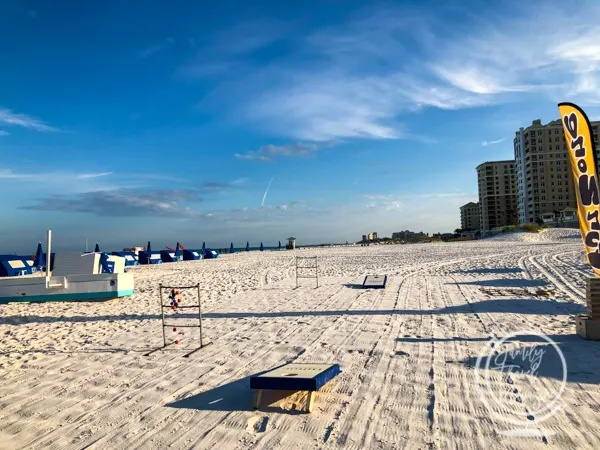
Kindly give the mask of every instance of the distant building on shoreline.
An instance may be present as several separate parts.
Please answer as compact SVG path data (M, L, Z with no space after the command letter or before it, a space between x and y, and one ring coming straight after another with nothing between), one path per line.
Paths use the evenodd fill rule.
M502 161L491 161L485 162L477 166L479 202L480 210L480 226L483 232L489 231L497 228L517 224L518 218L517 191L515 177L515 160L504 160Z
M460 207L461 223L461 229L464 231L474 231L480 229L480 215L481 215L479 203L470 202Z
M407 241L416 239L426 237L426 234L422 232L414 232L407 230L399 232L394 232L392 235L392 239Z
M362 241L360 242L365 242L376 241L378 238L377 232L371 232L373 233L369 233L366 235L362 235Z

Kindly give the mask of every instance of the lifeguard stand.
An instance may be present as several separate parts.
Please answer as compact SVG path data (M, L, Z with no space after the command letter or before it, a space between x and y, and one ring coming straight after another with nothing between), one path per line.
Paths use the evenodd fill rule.
M296 238L294 237L289 237L288 240L288 244L286 245L286 249L295 250L296 246Z

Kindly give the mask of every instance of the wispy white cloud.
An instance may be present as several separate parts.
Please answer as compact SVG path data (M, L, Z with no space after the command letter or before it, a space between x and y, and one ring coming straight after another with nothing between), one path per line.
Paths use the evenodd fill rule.
M10 134L11 133L6 132L8 131L0 130L0 136L6 136Z
M105 177L113 174L113 172L102 172L98 173L92 173L80 174L76 175L77 180L78 179L90 179L102 177Z
M505 141L506 138L502 138L500 139L491 141L487 141L487 140L482 142L481 145L484 146L494 145L502 142Z
M139 59L145 59L150 57L160 52L165 49L169 46L174 44L175 40L171 37L167 37L163 42L148 47L142 50L138 54Z
M31 176L32 175L26 174L15 173L11 170L7 169L1 169L0 172L0 179L14 179L27 178Z
M136 184L129 180L111 178L112 172L94 173L82 173L74 171L62 170L61 171L53 170L43 172L39 171L20 171L7 168L0 168L0 184L19 180L28 181L21 186L26 190L33 192L42 189L47 192L71 193L90 192L102 190L106 191L120 189L122 182L130 186Z
M451 110L486 106L535 98L556 101L568 99L586 105L600 104L600 29L595 20L600 14L600 4L596 2L546 2L542 8L534 4L510 1L499 4L482 4L474 8L453 3L433 10L402 8L373 9L356 13L357 19L327 28L305 33L306 38L299 39L291 34L286 37L294 49L286 58L278 55L276 63L253 66L246 60L243 80L226 84L222 89L236 105L237 118L252 122L289 138L312 141L345 138L393 139L410 137L411 133L400 126L403 116L425 107ZM204 65L217 64L232 77L239 72L234 66L240 62L239 54L230 51L226 56L202 61ZM252 42L269 43L270 33L257 27ZM454 18L461 15L460 28ZM233 44L225 39L224 47Z
M87 180L108 176L113 174L113 172L90 173L62 172L57 171L41 172L17 172L10 169L0 169L0 179L35 179L41 182L45 182L49 180L63 180L66 178L70 179Z
M34 117L24 114L16 113L7 108L0 107L0 123L10 126L17 126L43 132L48 132L57 131L59 130Z
M250 68L251 64L249 58L255 51L260 50L282 38L286 37L290 30L290 24L274 19L263 19L259 20L242 22L230 27L208 35L204 37L205 45L177 71L177 75L182 78L189 79L217 76L223 76L232 73L240 73ZM196 47L198 42L190 37L189 42L192 47Z

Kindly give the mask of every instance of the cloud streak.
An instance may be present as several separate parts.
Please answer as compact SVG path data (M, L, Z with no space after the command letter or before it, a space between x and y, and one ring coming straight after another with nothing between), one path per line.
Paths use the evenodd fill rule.
M271 186L272 182L274 179L274 177L273 176L270 180L268 185L263 196L262 202L261 203L261 207L264 207L265 202L267 197L267 195Z
M16 113L7 108L0 107L0 123L9 126L16 126L42 132L54 132L59 130L34 117L24 114Z
M494 145L502 142L505 141L506 138L501 138L501 139L490 141L484 141L480 144L485 147L485 146Z

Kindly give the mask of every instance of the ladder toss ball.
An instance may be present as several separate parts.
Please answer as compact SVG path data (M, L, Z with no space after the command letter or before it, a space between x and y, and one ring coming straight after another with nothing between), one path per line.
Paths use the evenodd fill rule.
M179 307L181 303L183 303L181 296L180 291L175 289L172 289L168 298L169 298L171 307L171 309L175 311ZM181 343L181 339L178 339L174 341L177 346ZM177 328L173 328L173 332L177 334Z

